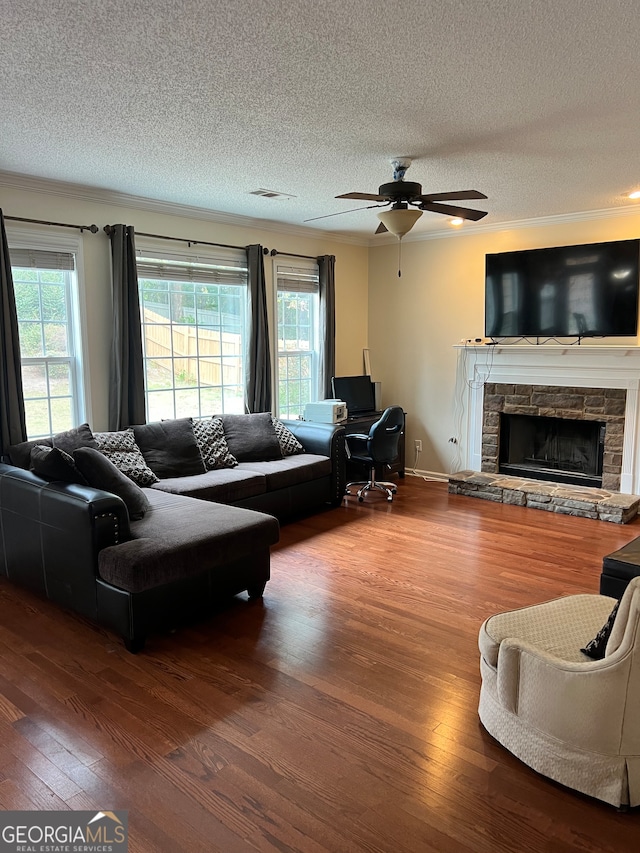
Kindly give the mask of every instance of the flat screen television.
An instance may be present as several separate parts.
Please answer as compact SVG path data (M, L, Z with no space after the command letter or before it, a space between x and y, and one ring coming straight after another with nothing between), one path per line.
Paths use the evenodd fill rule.
M637 335L640 239L518 251L486 255L485 298L485 335L492 338L515 337L579 337L632 336Z
M373 383L368 375L337 377L332 378L332 389L333 397L346 403L349 417L375 411L375 392Z

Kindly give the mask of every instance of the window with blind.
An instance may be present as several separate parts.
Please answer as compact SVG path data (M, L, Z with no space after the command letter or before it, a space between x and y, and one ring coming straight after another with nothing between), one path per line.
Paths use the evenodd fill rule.
M9 247L19 329L23 387L28 438L35 439L77 426L84 416L80 356L81 347L77 305L77 281L76 256L74 252Z
M279 416L285 418L295 418L303 416L305 403L318 400L319 348L319 284L317 264L313 263L307 266L286 266L276 262L275 273L277 288L277 395Z
M147 420L152 421L177 417L203 417L218 413L244 413L248 296L246 258L240 252L236 258L200 258L196 260L164 253L161 259L142 255L137 259L144 355Z

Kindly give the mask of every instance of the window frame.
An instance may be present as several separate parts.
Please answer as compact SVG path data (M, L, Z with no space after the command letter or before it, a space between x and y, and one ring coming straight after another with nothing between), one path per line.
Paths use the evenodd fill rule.
M136 239L136 261L156 262L160 268L165 261L169 273L172 264L198 264L215 267L231 267L237 269L239 278L245 280L236 282L215 281L213 275L210 285L225 284L244 287L245 297L242 310L242 342L240 360L240 411L245 412L248 339L250 330L248 272L246 254L241 250L229 250L215 247L210 250L194 243L194 252L184 251L177 252L172 248L164 248L159 242ZM171 392L173 415L164 412L160 417L179 417L188 416L199 418L225 412L225 388L235 387L235 383L225 384L223 375L220 384L209 386L201 384L199 363L197 374L197 384L181 390L197 390L197 407L187 415L178 413L176 395L182 388L175 384L175 359L182 357L174 352L173 334L171 336L171 355L165 357L171 360L172 384L162 391ZM149 394L154 392L148 388L147 375L147 361L154 357L146 355L146 345L145 324L144 315L143 290L139 282L144 279L153 280L153 275L143 275L138 266L139 298L145 384L145 408L147 419L152 420L156 416L152 413ZM212 406L203 406L202 389L208 387L220 388L220 405L215 412L210 410ZM166 325L170 328L184 324L174 323L170 314ZM171 279L168 274L160 281L188 281L189 279ZM195 284L205 279L197 275L192 279ZM208 328L198 325L196 312L196 323L189 328ZM219 326L218 333L223 335L223 326ZM199 362L201 357L198 350L195 358ZM223 366L223 353L220 353L220 362ZM199 348L199 338L196 333L196 343Z
M6 224L6 231L11 267L22 268L11 259L11 250L27 250L65 253L74 255L74 278L65 285L65 298L67 304L69 355L63 356L46 356L21 358L21 364L38 364L51 365L63 363L70 365L70 379L72 402L72 427L76 427L88 420L87 414L90 409L90 384L88 372L86 320L83 238L81 232L77 235L67 235L55 233L45 233L32 229L16 227ZM50 420L51 433L30 434L29 439L49 436L53 434ZM51 418L50 402L52 398L47 396L49 403L49 418Z
M310 402L320 399L320 367L321 363L320 340L320 300L319 269L317 261L296 258L294 263L286 263L276 257L273 260L273 312L274 320L271 337L274 367L274 383L273 408L277 417L293 419L304 416L304 408L297 414L282 413L280 407L280 358L286 354L279 349L280 329L278 306L278 299L280 292L296 292L292 287L280 288L281 280L295 281L295 277L299 276L300 286L297 292L314 294L314 315L311 327L313 332L313 346L310 352L312 359L312 371L310 395ZM288 350L287 354L300 355L307 354L307 350Z

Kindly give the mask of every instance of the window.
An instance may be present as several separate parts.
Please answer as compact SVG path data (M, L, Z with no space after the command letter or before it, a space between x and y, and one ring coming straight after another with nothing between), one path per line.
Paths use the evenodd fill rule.
M81 369L76 252L33 248L10 248L10 254L19 328L23 388L28 439L35 439L77 426L84 418Z
M151 421L179 417L202 417L218 413L243 413L245 397L245 357L248 299L246 259L189 259L163 254L163 258L139 257L137 263L143 337L147 419Z
M306 267L287 267L276 263L275 275L277 283L277 350L278 354L277 387L278 413L280 417L295 418L303 416L305 404L318 399L319 354L318 350L319 328L318 318L319 306L319 284L317 263Z

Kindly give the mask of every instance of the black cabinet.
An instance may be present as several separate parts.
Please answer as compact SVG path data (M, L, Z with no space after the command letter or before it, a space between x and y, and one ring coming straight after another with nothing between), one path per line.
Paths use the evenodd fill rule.
M405 475L405 430L403 425L398 447L398 455L389 468L385 466L376 466L376 478L382 480L386 479L390 473L397 473L402 479ZM376 415L354 417L342 422L347 434L368 434L370 427L380 418L381 412ZM347 480L354 480L360 478L368 479L368 472L367 467L364 463L353 460L347 458Z

